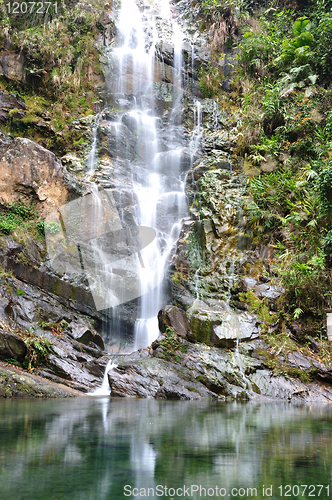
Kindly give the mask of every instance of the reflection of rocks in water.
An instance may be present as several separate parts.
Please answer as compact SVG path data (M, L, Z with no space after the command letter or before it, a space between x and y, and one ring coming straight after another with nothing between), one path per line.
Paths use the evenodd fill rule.
M173 486L200 484L206 488L216 484L228 489L235 487L255 487L261 493L263 484L274 484L281 471L292 482L300 484L304 474L310 483L327 484L327 473L323 463L331 463L331 430L325 423L331 419L331 408L327 406L314 407L290 405L286 403L249 404L202 402L170 402L151 400L138 400L98 398L80 398L71 400L43 401L8 401L2 408L0 432L8 437L1 443L3 453L0 489L1 498L5 500L16 498L18 491L31 491L31 498L58 498L64 490L70 500L105 500L111 498L122 498L124 485L146 488L162 484Z

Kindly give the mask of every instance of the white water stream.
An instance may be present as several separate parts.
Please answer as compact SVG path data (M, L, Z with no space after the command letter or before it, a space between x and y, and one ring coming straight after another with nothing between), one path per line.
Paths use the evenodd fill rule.
M188 212L185 192L186 176L193 164L202 134L202 115L199 100L193 102L194 126L190 141L182 124L183 88L183 35L173 16L168 0L136 4L136 0L122 0L118 15L116 40L109 53L109 79L106 83L109 93L107 101L113 103L96 116L92 134L91 148L87 161L87 179L91 182L92 192L78 204L66 209L62 215L67 227L67 234L74 234L81 237L82 243L77 245L79 255L75 257L87 274L97 311L112 307L112 330L109 336L121 337L121 311L117 306L139 297L138 313L135 318L133 351L148 346L159 336L157 313L167 302L164 277L170 258L170 253L180 234L183 220ZM119 186L114 189L99 189L96 183L99 163L99 139L106 130L112 162L120 174ZM173 65L166 70L171 74L171 85L162 83L166 67L156 56L159 43L164 41L166 25L167 43L173 47ZM106 366L102 386L91 394L97 396L109 396L108 371L116 366L113 357ZM145 231L144 244L141 248L131 244L131 223ZM168 92L167 105L157 93L156 85L163 85L162 93ZM127 206L128 192L134 203L130 204L131 222L125 219ZM160 23L164 25L160 36ZM122 185L121 176L126 179ZM114 193L119 201L115 203ZM58 246L55 241L54 252Z
M134 350L150 345L159 334L157 318L158 311L165 305L163 279L170 253L180 234L183 218L187 213L186 197L184 192L186 172L182 168L182 157L184 142L181 124L182 76L182 32L172 16L168 0L152 3L141 3L139 7L134 0L122 0L117 25L118 34L116 44L111 55L114 70L110 88L112 93L123 98L129 98L135 103L129 111L125 109L120 120L120 130L123 116L130 122L135 135L135 160L131 162L132 182L133 190L138 201L134 208L134 218L136 225L154 228L157 236L152 243L143 250L141 264L138 268L141 293L139 314L135 324ZM158 114L154 88L155 75L160 69L161 63L156 57L156 45L159 41L157 25L160 20L168 25L174 52L173 61L173 95L171 107L166 113L166 120ZM124 148L134 147L129 138ZM117 144L116 150L121 146Z

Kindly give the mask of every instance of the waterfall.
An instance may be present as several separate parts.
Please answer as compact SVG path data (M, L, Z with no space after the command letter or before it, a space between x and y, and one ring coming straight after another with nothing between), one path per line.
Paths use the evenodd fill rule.
M157 2L152 6L144 4L137 5L134 0L122 0L117 22L118 36L111 53L112 74L108 86L112 95L113 103L116 99L118 110L116 120L128 126L133 136L126 138L117 136L115 149L130 162L132 188L137 201L133 211L134 222L139 226L146 226L156 230L156 237L152 243L142 250L138 272L141 290L139 311L134 328L134 350L149 345L159 335L157 314L166 302L166 293L163 279L171 250L178 238L182 227L181 221L187 215L187 205L184 191L186 173L183 169L184 132L181 126L183 89L182 84L182 32L172 16L168 1ZM158 25L161 21L167 24L172 37L173 54L173 95L171 109L162 116L157 111L158 105L154 89L155 75L164 69L161 62L155 57L158 39ZM128 110L128 100L131 104Z
M111 392L108 379L108 372L112 369L117 367L117 363L114 363L113 358L108 361L105 370L101 387L100 387L91 393L87 394L89 395L98 396L109 396Z
M165 275L171 251L180 235L183 220L188 212L185 188L187 173L192 167L202 134L202 115L199 101L191 99L194 117L194 128L191 137L183 125L183 106L185 90L183 84L183 48L185 37L175 19L168 0L156 0L152 5L132 0L122 0L118 14L116 39L106 51L109 57L108 74L105 84L106 107L96 116L92 132L91 149L86 162L87 170L86 175L91 187L91 194L70 202L48 218L48 227L57 224L58 230L55 235L50 231L45 235L52 265L60 272L83 274L88 281L97 310L111 310L112 320L111 333L107 332L107 341L121 337L121 325L133 321L134 342L130 347L136 350L149 345L159 334L157 313L168 302ZM160 49L166 40L169 53L168 67L160 60ZM121 324L123 310L127 316Z

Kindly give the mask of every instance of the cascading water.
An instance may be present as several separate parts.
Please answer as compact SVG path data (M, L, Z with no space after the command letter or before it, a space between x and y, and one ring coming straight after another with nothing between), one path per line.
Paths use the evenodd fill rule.
M126 159L130 158L131 180L133 192L137 201L133 209L133 220L139 226L147 226L155 229L157 235L153 242L142 251L141 259L137 264L141 292L139 313L135 325L134 349L148 346L158 335L157 313L165 303L165 291L163 285L163 278L170 252L180 233L181 221L187 212L186 198L184 193L186 170L183 165L184 132L181 125L182 103L182 35L179 27L172 17L168 1L164 0L152 6L143 4L138 7L134 0L122 0L117 23L118 32L117 41L111 52L111 61L112 75L108 84L111 94L111 100L117 99L117 113L109 120L108 127L113 127L114 147L117 154ZM162 64L156 57L156 46L158 42L157 25L161 18L168 24L174 49L173 66L172 106L161 118L155 97L154 84L156 73L163 71ZM124 137L121 130L125 126L131 131L131 136ZM128 110L128 100L131 104ZM191 164L186 164L188 170Z
M107 364L105 370L103 378L102 385L97 389L88 395L99 396L109 396L111 391L109 384L108 377L108 372L112 369L116 367L117 365L118 364L114 363L113 359L110 359Z

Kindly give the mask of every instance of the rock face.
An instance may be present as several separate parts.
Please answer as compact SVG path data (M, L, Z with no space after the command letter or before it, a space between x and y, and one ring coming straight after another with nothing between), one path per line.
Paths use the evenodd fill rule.
M108 374L112 395L148 397L153 397L165 399L185 399L190 400L199 399L203 397L224 399L225 396L247 399L247 384L242 372L234 367L232 356L225 351L209 348L203 345L194 345L175 335L167 334L159 337L152 345L151 350L145 349L121 358L118 366L110 370Z
M40 371L41 375L58 383L64 384L74 389L85 393L100 385L109 356L104 350L104 343L99 333L95 330L93 322L78 312L60 303L55 296L51 296L15 278L8 278L0 283L0 320L2 325L11 325L22 332L30 331L36 340L41 337L50 341L49 353ZM9 332L3 330L0 334L0 360L8 359L17 360L21 365L26 354L26 346L23 340Z
M16 94L4 92L5 91L0 91L0 122L6 122L10 118L9 113L10 111L14 118L21 118L24 116L26 107L23 99L19 98Z
M165 334L161 336L152 344L151 348L142 349L134 353L113 358L117 364L107 372L112 396L151 397L165 399L173 399L192 400L204 398L221 399L238 399L242 400L253 399L263 400L270 399L281 399L289 401L306 401L329 402L332 398L332 387L319 380L308 383L304 383L297 379L287 378L283 376L273 376L271 372L267 370L263 359L259 354L262 349L266 348L266 344L260 340L256 340L241 344L238 351L231 351L214 347L209 347L203 344L193 344L176 335Z
M8 79L21 82L25 82L26 78L26 71L25 69L26 63L24 55L22 51L18 53L7 48L3 48L0 52L0 75Z

